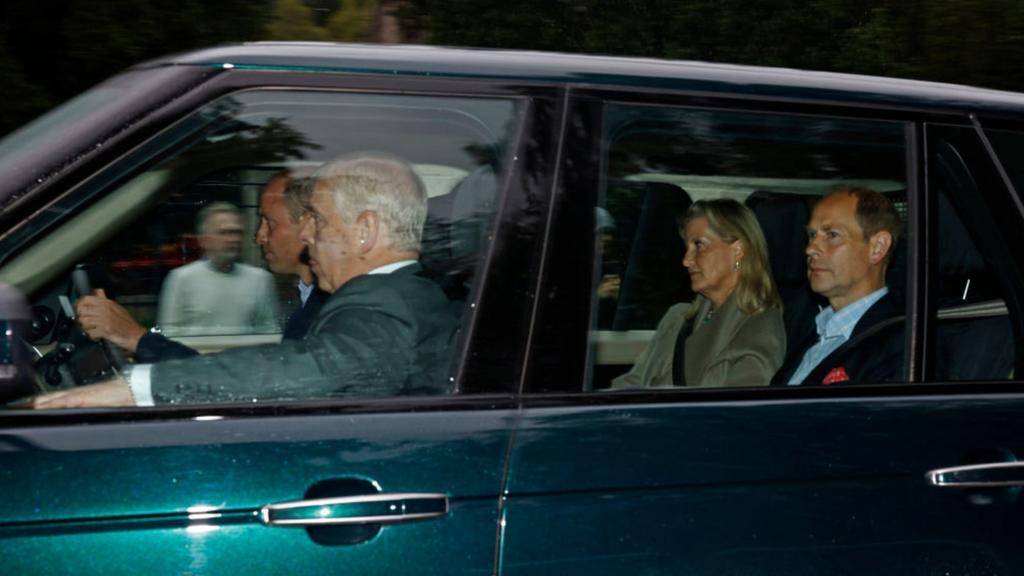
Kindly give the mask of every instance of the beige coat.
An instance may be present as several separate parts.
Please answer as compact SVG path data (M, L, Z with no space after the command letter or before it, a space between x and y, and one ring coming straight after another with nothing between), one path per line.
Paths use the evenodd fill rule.
M783 362L786 340L781 310L773 309L760 314L747 315L736 306L733 293L708 322L704 321L710 309L710 302L702 298L693 333L686 340L686 355L685 378L688 387L766 386ZM659 323L655 334L630 371L614 379L612 388L672 387L672 362L677 337L684 324L691 304L676 304L669 309Z

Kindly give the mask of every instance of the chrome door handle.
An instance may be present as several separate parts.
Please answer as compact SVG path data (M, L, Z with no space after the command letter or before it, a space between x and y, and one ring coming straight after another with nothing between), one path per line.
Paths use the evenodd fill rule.
M994 488L1024 486L1024 462L1007 462L1003 463L995 463L959 466L933 470L927 473L926 477L929 483L938 487L969 488Z
M378 524L391 524L440 517L449 514L448 497L444 494L422 493L386 493L341 497L304 500L271 504L262 507L260 515L262 523L268 526L312 526Z

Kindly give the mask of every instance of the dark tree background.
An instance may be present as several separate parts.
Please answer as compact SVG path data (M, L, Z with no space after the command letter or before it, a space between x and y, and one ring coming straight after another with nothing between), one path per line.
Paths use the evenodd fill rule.
M135 63L160 55L233 40L238 41L260 38L266 26L272 0L121 0L99 1L69 0L3 0L0 4L0 100L0 134L5 133L87 88Z
M441 44L517 48L660 57L852 72L937 80L1024 91L1024 2L1017 0L523 0L512 5L500 0L408 0L400 10L404 29L425 31L430 41Z
M2 0L0 8L0 134L4 134L77 93L132 64L164 54L227 42L266 39L372 41L389 37L382 33L382 13L399 25L402 41L449 45L530 49L674 58L852 72L926 79L1024 91L1024 2L1018 0L645 0L237 0Z

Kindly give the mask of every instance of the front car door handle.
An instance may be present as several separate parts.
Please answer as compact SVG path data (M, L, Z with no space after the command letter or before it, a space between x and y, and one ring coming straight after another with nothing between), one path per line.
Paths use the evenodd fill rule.
M262 523L268 526L313 526L379 524L392 524L446 516L449 510L448 498L445 494L423 493L388 493L293 501L266 505L261 510L260 516Z
M972 465L968 465L932 470L925 475L930 484L939 487L966 488L994 488L1024 486L1024 462L1007 462Z

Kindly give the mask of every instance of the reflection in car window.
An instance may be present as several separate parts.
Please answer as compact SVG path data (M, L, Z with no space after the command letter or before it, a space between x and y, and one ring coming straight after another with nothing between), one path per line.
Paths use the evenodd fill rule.
M180 123L189 130L172 130L124 162L104 182L76 199L70 220L40 236L34 246L0 270L0 277L31 279L30 293L67 276L69 262L88 262L94 282L150 332L139 340L136 361L152 364L154 402L179 403L432 393L447 392L452 368L450 358L467 301L473 293L478 263L485 252L500 192L497 185L506 166L505 154L520 118L521 103L506 99L378 95L274 90L244 92L214 102ZM443 339L416 333L382 335L392 324L353 312L349 336L325 345L302 344L304 335L324 327L318 314L305 312L309 301L322 308L341 282L330 282L331 256L326 249L317 258L316 238L327 215L312 224L320 181L312 178L330 160L354 154L394 160L395 165L410 168L423 192L421 231L411 231L417 243L406 250L414 262L389 275L415 275L403 289L436 294L412 308L437 314L426 321L452 325ZM246 364L262 366L257 390L228 389L221 380L233 378ZM189 357L262 342L268 347L242 353L236 360ZM418 349L411 362L374 354L422 344L433 337L436 347ZM203 377L160 389L155 383L176 370ZM399 237L406 228L383 216L378 220L393 223L363 239ZM359 357L357 371L338 363L339 346ZM287 256L276 243L286 227L293 238ZM300 354L290 356L275 346L282 335ZM337 382L325 384L311 381L327 370ZM58 238L76 240L53 255ZM361 279L357 283L373 294L374 281ZM268 208L270 198L283 198L280 209ZM393 306L408 305L412 301L398 297ZM323 272L320 279L298 271Z
M595 217L595 260L593 287L592 389L637 387L767 385L780 366L799 364L805 348L800 345L815 331L815 315L829 301L812 291L807 278L805 230L817 199L839 187L865 188L882 193L902 221L906 219L905 127L900 123L614 104L607 107L606 172ZM709 299L719 279L730 276L718 268L744 270L746 280L754 269L767 268L782 306L756 306L746 297L742 322L729 315L746 288L732 288L724 307L711 306ZM889 288L902 300L905 273L905 242L895 247L887 275ZM760 265L754 247L764 243L767 261ZM902 375L902 360L895 359L895 371ZM684 369L673 360L685 359Z
M931 378L940 381L1003 380L1012 378L1015 359L1016 343L1011 316L1005 302L1006 279L999 276L998 261L1013 256L1005 252L1006 244L992 239L992 231L997 229L983 205L974 179L954 143L936 138L928 148L932 151L929 193L937 200L937 234L934 278L936 284L934 302L936 353L931 356ZM993 131L992 141L1015 185L1024 184L1020 167L1010 160L1016 155L1019 139L1009 132Z

